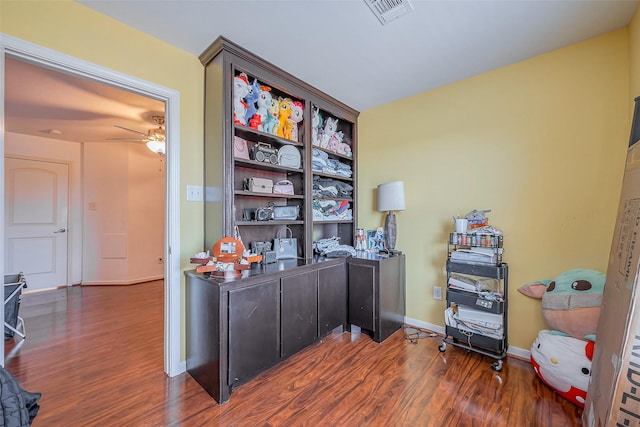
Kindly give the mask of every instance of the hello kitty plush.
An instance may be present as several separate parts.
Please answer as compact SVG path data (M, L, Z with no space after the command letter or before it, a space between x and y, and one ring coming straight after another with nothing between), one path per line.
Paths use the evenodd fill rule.
M561 396L584 409L591 371L594 347L594 342L582 340L549 330L541 330L533 344L530 351L530 360L537 375L546 385L553 389Z
M260 95L260 85L257 79L254 79L253 83L248 86L249 92L244 98L244 100L247 105L247 109L245 115L245 122L250 123L257 110L256 107L256 103ZM255 120L252 122L255 124ZM257 129L257 127L251 126Z
M320 144L321 148L328 148L330 142L337 129L338 120L331 117L328 117L325 122L322 138Z
M312 144L318 146L320 145L321 135L322 122L322 118L319 111L319 107L313 106L312 111Z
M279 100L271 98L271 106L267 108L267 117L266 121L262 124L264 132L271 134L276 135L280 124L278 119L279 105Z
M244 99L249 92L249 85L247 76L244 72L233 78L233 101L234 123L244 125L246 126L247 122L245 117L248 106L245 102Z
M298 101L291 101L291 113L290 120L292 124L291 134L289 139L298 142L299 140L299 132L298 125L303 119L303 106L302 102Z
M287 122L291 114L291 98L279 98L279 109L278 114L279 126L277 130L277 136L284 137L285 133L285 127L287 126Z
M267 120L268 116L268 110L272 104L272 96L270 92L271 88L267 86L261 86L260 94L256 102L257 108L256 113L260 118L260 122L258 126L258 130L265 131L264 126Z

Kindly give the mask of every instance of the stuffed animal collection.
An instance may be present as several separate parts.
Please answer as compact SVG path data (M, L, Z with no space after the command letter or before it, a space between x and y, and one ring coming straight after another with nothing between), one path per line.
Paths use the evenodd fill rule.
M517 290L524 295L542 300L543 317L552 330L541 330L531 348L531 362L536 373L542 381L561 395L580 407L584 407L591 369L591 363L606 275L598 271L586 269L573 269L562 273L553 278L527 283Z
M248 77L245 73L241 73L234 77L233 94L233 102L234 124L245 126L297 142L299 141L299 126L303 119L304 111L303 103L287 97L274 97L270 87L260 84L258 80L254 78L251 84Z
M324 119L321 115L318 107L314 106L312 109L312 144L348 157L352 157L352 152L351 147L348 143L344 141L345 137L343 132L338 130L338 119L331 117Z

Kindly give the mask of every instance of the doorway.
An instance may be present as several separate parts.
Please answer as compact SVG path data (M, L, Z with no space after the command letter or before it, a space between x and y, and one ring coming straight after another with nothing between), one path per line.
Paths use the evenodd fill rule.
M167 140L165 164L166 170L165 188L166 200L165 208L164 275L165 279L164 350L164 370L171 377L185 371L184 362L180 362L180 292L179 193L179 92L114 71L10 36L3 35L0 39L0 45L3 54L0 60L0 75L4 75L4 61L6 56L13 57L94 81L100 82L126 90L163 101L166 107L165 119ZM0 103L0 128L4 131L0 132L0 155L4 158L5 135L4 98ZM0 231L2 244L0 251L0 257L4 258L5 246L4 226ZM0 211L1 218L4 224L4 200L0 200L2 207ZM0 348L0 360L4 361L4 349ZM4 182L4 161L0 178ZM0 305L0 315L4 318L4 307ZM3 264L0 269L5 274ZM4 90L4 80L1 84Z

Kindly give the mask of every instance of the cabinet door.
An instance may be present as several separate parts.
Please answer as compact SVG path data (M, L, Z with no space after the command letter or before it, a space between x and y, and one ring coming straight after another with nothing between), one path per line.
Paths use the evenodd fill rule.
M317 335L317 275L316 271L311 271L281 278L282 291L281 296L281 328L282 342L281 353L282 357L287 357L315 342Z
M279 280L273 280L249 287L229 290L229 376L228 381L229 385L241 383L254 376L261 371L279 362L279 327L280 323L279 314Z
M340 325L346 326L347 318L347 280L345 264L318 269L318 313L319 335L324 336Z
M353 324L370 331L375 332L375 288L377 279L376 274L376 268L372 265L368 265L349 263L349 323Z

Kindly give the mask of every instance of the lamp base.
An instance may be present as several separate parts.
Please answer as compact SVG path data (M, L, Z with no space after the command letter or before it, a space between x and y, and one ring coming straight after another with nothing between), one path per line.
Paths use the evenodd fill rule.
M385 224L384 228L385 234L385 249L388 251L394 251L396 242L397 234L396 216L393 211L389 211L385 219Z

